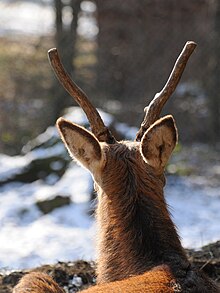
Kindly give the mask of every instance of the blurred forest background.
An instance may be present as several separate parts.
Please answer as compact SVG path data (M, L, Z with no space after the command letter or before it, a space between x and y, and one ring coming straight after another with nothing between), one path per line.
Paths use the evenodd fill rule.
M9 275L4 276L3 270L35 267L45 263L55 263L58 259L62 272L66 270L64 284L69 283L70 292L73 292L75 271L69 275L69 269L75 266L67 264L68 270L59 262L80 259L95 260L95 227L92 215L95 205L92 179L88 173L71 161L58 134L54 125L56 120L65 112L67 118L88 128L88 123L78 108L65 109L76 104L59 83L48 62L47 51L57 46L64 66L73 79L87 94L95 106L104 110L103 115L107 121L106 125L112 127L117 133L116 138L134 138L137 129L131 126L139 127L144 115L144 109L158 91L162 89L168 78L175 62L187 40L194 40L198 45L190 58L177 89L163 110L163 114L172 114L175 118L179 132L179 143L166 169L167 183L165 194L175 224L178 228L184 247L195 249L204 246L203 253L198 253L198 267L204 269L215 280L220 281L220 213L220 80L220 0L88 0L0 0L0 231L0 293L10 292L21 274L14 279ZM57 276L62 276L58 273L56 264L54 268Z
M196 51L191 57L177 90L165 108L163 113L172 113L176 118L181 141L186 144L194 142L204 142L216 144L220 141L220 70L220 1L216 0L167 1L157 0L104 0L85 1L77 0L47 0L25 1L5 0L0 2L0 144L0 152L12 155L20 153L23 145L54 123L65 107L75 104L55 78L47 59L47 50L54 46L58 48L65 67L72 77L87 94L95 105L111 113L121 121L137 127L142 120L144 108L165 83L176 59L187 40L193 40L199 44ZM19 23L19 6L32 2L34 7L25 12L25 18L29 13L29 22ZM31 30L31 19L41 22L40 30ZM10 14L17 6L18 12L11 16Z

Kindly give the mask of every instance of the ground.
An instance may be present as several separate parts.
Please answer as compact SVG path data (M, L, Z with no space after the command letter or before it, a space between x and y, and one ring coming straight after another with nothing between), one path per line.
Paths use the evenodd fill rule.
M82 260L80 261L63 263L59 262L54 265L44 265L33 270L37 271L36 270L48 273L50 275L64 288L67 293L72 293L80 291L89 287L95 284L95 263L89 263ZM199 251L187 250L187 253L191 262L199 269L204 271L207 274L214 280L220 284L220 240L218 242L205 246ZM18 281L27 271L23 270L25 271L0 272L0 293L12 293L12 288L16 285Z

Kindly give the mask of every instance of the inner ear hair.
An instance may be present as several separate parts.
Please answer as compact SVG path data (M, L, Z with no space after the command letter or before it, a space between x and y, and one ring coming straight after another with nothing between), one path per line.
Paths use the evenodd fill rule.
M62 118L57 119L57 126L63 140L71 156L81 163L87 168L91 170L96 164L100 162L102 155L100 144L94 135L84 128L80 126Z
M141 144L141 152L143 157L145 161L159 172L163 172L165 166L177 142L178 136L175 121L171 115L168 115L158 120L152 125L148 129L145 133L142 139Z

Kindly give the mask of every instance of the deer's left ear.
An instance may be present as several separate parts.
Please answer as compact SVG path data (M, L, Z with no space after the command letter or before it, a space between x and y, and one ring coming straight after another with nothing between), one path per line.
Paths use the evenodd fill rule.
M141 152L143 157L145 161L159 172L163 172L165 166L177 142L177 131L174 119L171 115L168 115L158 120L151 126L148 129L145 133L141 141Z

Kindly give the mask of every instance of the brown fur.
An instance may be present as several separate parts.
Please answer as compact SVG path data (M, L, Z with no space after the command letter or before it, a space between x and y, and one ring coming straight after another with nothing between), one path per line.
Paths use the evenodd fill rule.
M153 270L147 272L142 275L131 277L121 281L117 281L105 284L95 286L83 291L83 293L141 293L152 293L161 292L166 293L181 292L181 286L177 283L169 270L169 268L164 266L154 268Z
M65 293L65 291L61 289L58 285L51 277L44 273L38 272L33 272L25 275L21 280L18 285L14 288L13 293Z
M99 228L98 237L98 267L97 272L99 285L85 291L89 293L96 292L104 293L135 292L153 292L215 293L220 292L216 285L201 272L194 270L188 260L182 247L175 227L171 219L163 193L165 182L163 171L165 165L176 143L177 137L175 122L171 116L166 116L155 123L148 129L140 142L119 142L112 144L101 143L88 131L70 122L63 120L59 120L58 125L62 138L71 154L82 164L92 172L98 194L97 220ZM33 290L32 293L44 293L45 291ZM25 284L24 279L20 283ZM176 284L173 288L170 284ZM50 291L56 293L60 291ZM29 285L27 276L27 285Z
M118 280L126 278L131 275L141 274L156 265L172 262L170 259L176 258L176 262L186 262L186 257L181 246L176 230L170 218L169 214L163 194L163 188L165 181L163 174L157 175L153 168L146 164L143 160L139 150L139 143L123 142L122 143L109 146L104 149L107 163L102 173L102 181L101 186L97 187L98 191L99 201L97 213L97 221L99 225L98 245L98 280L100 283Z
M159 266L147 272L142 275L131 277L125 280L108 283L106 284L98 285L82 291L84 293L118 293L122 292L127 293L142 292L151 293L160 292L167 293L180 292L181 287L175 280L168 267L164 266ZM54 281L51 277L43 273L33 272L24 276L14 290L13 293L65 293Z

